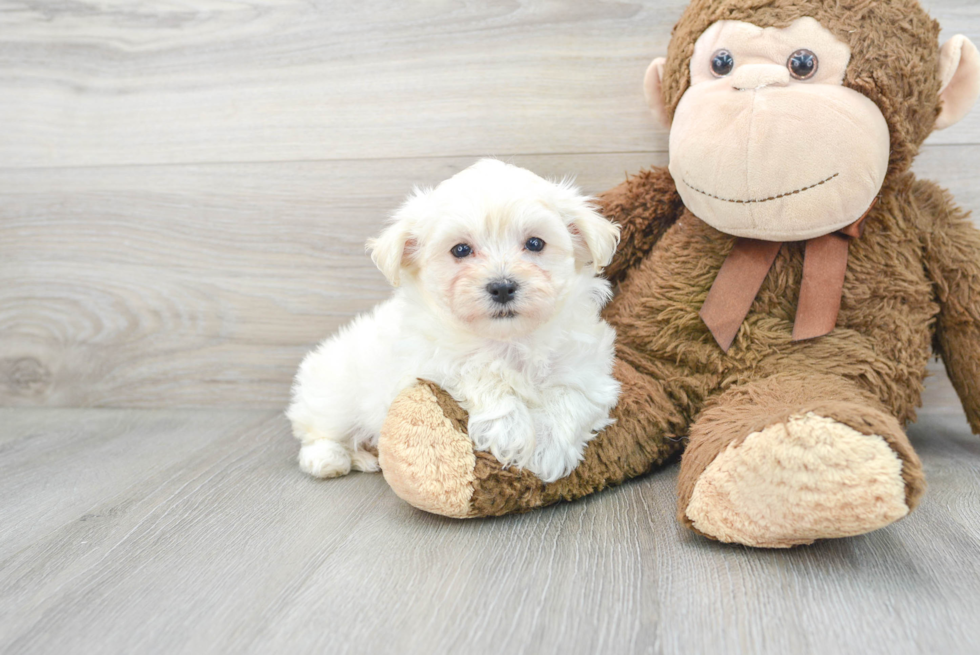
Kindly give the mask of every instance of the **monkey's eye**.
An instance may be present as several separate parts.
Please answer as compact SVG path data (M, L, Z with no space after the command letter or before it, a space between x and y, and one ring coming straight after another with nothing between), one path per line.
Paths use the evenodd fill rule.
M461 243L454 246L450 251L453 256L460 259L469 256L472 252L472 248L468 244Z
M545 246L545 242L541 239L536 237L529 238L525 244L525 249L534 252L538 252L542 250Z
M729 74L732 70L734 66L734 59L732 55L729 51L722 49L713 54L711 65L712 74L719 77L723 77Z
M805 49L800 49L793 53L787 61L787 65L793 77L800 80L810 79L816 73L818 66L818 57L812 52Z

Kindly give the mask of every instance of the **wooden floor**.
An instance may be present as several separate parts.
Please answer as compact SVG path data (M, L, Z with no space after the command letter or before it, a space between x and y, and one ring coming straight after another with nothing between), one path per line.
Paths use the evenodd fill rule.
M354 474L335 481L316 481L299 473L284 417L270 411L57 409L0 409L0 653L418 653L909 653L976 654L980 637L980 441L968 433L963 418L946 412L925 416L911 433L932 485L921 507L906 520L870 535L786 551L763 551L715 544L681 529L674 519L676 467L585 500L515 517L461 522L423 514L400 501L377 474Z
M650 117L639 88L646 64L664 52L683 0L614 2L237 0L0 3L0 653L678 653L980 653L980 442L969 430L940 364L933 365L920 422L909 429L932 487L910 518L867 536L774 553L719 545L685 532L674 519L676 469L670 468L576 504L496 520L456 522L420 513L397 499L377 474L319 483L300 474L282 410L298 360L314 343L390 293L362 246L415 184L434 184L485 155L496 155L552 178L573 175L589 194L609 188L643 167L667 163L667 138ZM965 209L980 210L980 116L978 109L957 126L929 137L915 164L916 172L947 187ZM923 3L943 26L943 40L961 32L980 44L980 5L974 0L931 0Z

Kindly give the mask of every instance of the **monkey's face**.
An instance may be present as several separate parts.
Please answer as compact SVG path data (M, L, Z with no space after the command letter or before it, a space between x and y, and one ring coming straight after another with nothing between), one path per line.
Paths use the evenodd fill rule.
M786 28L761 28L745 22L719 21L697 39L690 65L691 84L675 110L669 138L670 170L684 203L696 216L723 232L737 236L777 241L802 240L832 232L856 221L868 210L884 181L889 161L889 132L884 116L873 102L860 93L842 85L851 49L812 18L801 18Z

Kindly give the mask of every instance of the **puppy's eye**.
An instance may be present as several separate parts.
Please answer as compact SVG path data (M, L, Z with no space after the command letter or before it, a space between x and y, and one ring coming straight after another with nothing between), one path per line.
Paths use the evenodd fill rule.
M454 257L459 258L464 258L468 256L472 253L472 249L468 244L460 243L453 247L450 252Z
M536 237L529 238L525 244L525 249L534 252L538 252L542 250L545 246L545 242L541 239Z

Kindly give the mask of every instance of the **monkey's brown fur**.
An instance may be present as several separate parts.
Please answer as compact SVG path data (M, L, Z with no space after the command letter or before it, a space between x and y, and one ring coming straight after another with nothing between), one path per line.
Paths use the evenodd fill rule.
M974 431L980 433L980 233L937 185L915 180L908 168L939 114L938 25L912 0L877 2L870 0L694 0L675 28L662 83L670 114L688 85L688 64L696 39L711 24L724 18L780 28L801 17L812 16L853 49L844 84L873 99L885 117L892 137L889 170L878 202L869 215L863 237L852 242L837 328L827 336L800 342L790 341L802 275L803 243L785 243L727 355L719 347L697 313L735 239L713 229L685 209L666 168L641 172L599 198L605 215L623 226L620 248L606 275L620 287L604 316L618 331L616 377L624 384L614 424L588 445L585 460L570 477L547 486L526 472L504 470L488 453L478 453L468 516L498 515L580 497L662 465L688 441L679 482L679 518L690 526L685 510L700 475L719 453L765 427L808 412L833 419L863 434L881 436L901 460L906 504L911 510L925 489L920 463L902 430L902 423L914 420L930 354L941 354ZM443 412L464 430L465 414L442 393ZM381 445L398 430L398 417L390 417Z

